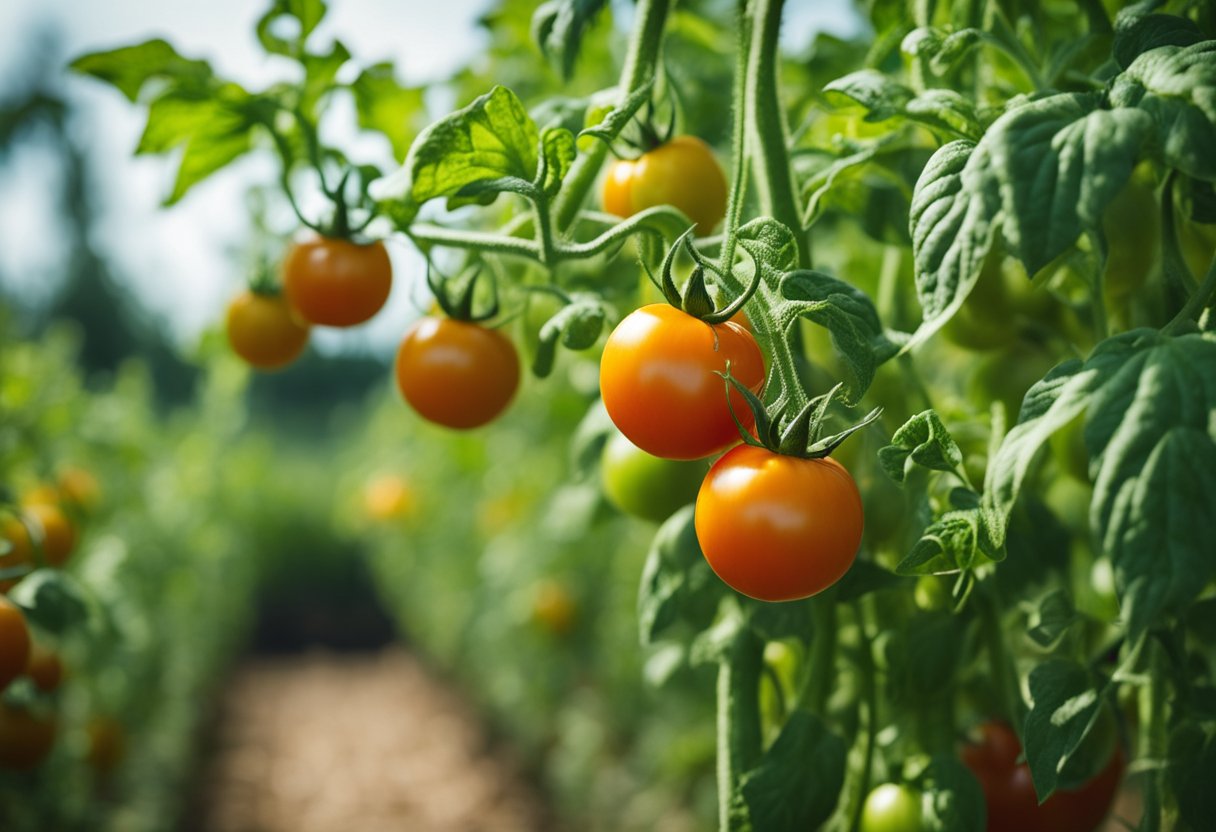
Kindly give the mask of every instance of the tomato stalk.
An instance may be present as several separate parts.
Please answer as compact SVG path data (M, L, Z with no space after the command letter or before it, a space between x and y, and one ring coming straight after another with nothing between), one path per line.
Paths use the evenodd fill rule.
M1162 795L1162 781L1166 770L1161 763L1168 758L1168 729L1166 671L1160 646L1150 639L1144 646L1147 652L1147 684L1141 688L1139 707L1142 718L1139 734L1139 756L1153 766L1144 772L1143 797L1144 813L1138 829L1142 832L1157 832L1162 829L1173 829L1174 824L1167 814Z
M863 747L861 765L857 773L854 791L851 798L852 804L846 815L850 818L850 830L859 830L866 797L870 791L878 725L878 694L876 682L876 668L872 651L875 640L873 633L874 616L871 598L859 600L854 606L860 637L858 646L856 668L859 674L860 689L865 716L865 726L862 738Z
M1017 675L1007 650L1002 631L997 598L990 583L979 583L975 595L980 618L981 635L988 653L993 685L1002 715L1010 724L1021 725L1027 709L1017 686Z
M624 100L632 93L646 85L655 74L666 22L670 9L670 0L639 0L635 13L636 17L618 87L620 100ZM554 218L558 231L565 232L572 226L609 153L609 143L600 141L576 158L554 205Z
M1210 266L1199 289L1193 293L1179 313L1162 329L1162 333L1168 335L1174 334L1194 321L1202 310L1211 302L1216 293L1216 259Z
M729 832L744 828L743 818L731 810L741 776L758 762L762 749L762 729L759 706L759 684L764 665L763 657L764 643L746 623L740 622L719 665L717 688L717 765L719 824L721 832Z
M740 105L746 94L745 79L747 75L748 52L741 45L750 41L751 20L747 12L747 0L740 0L737 7L736 26L738 34L733 85L733 99L736 105L732 128L732 168L720 261L723 270L728 273L733 270L738 228L740 224L747 183L746 176L745 121L740 111Z

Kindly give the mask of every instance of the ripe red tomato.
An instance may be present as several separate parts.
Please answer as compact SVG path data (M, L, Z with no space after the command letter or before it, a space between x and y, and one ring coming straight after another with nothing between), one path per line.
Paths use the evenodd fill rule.
M5 598L0 597L0 690L4 689L25 670L29 658L31 641L27 625L24 616L19 608Z
M1122 750L1116 746L1106 766L1097 776L1077 789L1056 791L1046 802L1039 806L1028 764L1016 762L1023 749L1014 731L1006 723L991 721L980 726L980 742L964 746L961 753L962 760L977 778L983 790L987 806L987 832L1092 832L1100 826L1109 812L1122 777L1124 762Z
M863 508L859 491L847 470L833 459L802 459L743 444L729 451L711 467L697 498L695 518L696 535L709 565L724 582L743 594L763 601L788 601L809 597L831 586L847 572L855 559L863 533Z
M313 324L338 327L354 326L370 319L382 308L390 293L392 281L391 263L382 242L360 244L337 238L315 237L291 246L283 264L283 290L288 302L305 321Z
M52 716L42 717L30 712L27 708L0 703L0 768L26 770L36 767L46 758L52 747L57 730L57 720Z
M752 334L734 322L711 325L666 304L650 304L630 313L608 337L601 360L600 385L604 405L617 428L635 445L652 455L670 459L697 459L719 452L738 440L739 434L730 407L746 429L755 421L742 394L731 388L729 407L723 379L715 371L724 371L729 360L732 376L758 394L764 383L764 360Z
M508 406L516 391L520 378L519 360L514 344L498 331L474 324L446 318L423 317L408 330L398 350L395 369L398 385L406 401L423 417L438 424L457 429L475 428L492 421Z
M276 369L290 364L303 352L309 337L309 326L299 320L282 296L274 296L245 291L232 300L226 313L226 330L228 339L234 351L249 364L260 369Z
M618 160L609 167L602 188L602 203L605 211L625 218L647 208L662 205L671 205L685 214L696 224L699 236L709 235L725 215L728 191L726 178L710 147L696 136L679 136L645 153L636 160Z
M63 671L63 665L58 655L38 642L33 640L30 647L29 656L25 669L25 675L29 677L41 691L49 693L57 689L62 681Z

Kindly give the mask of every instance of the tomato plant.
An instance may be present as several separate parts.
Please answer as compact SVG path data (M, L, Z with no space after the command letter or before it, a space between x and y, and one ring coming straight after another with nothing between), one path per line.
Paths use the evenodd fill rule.
M389 296L392 284L391 264L385 246L380 241L364 244L347 240L318 236L295 243L288 251L282 266L283 293L291 307L305 321L312 324L335 327L351 327L368 321L381 309Z
M425 419L450 428L467 429L487 424L501 414L510 403L519 385L520 372L518 355L512 342L500 332L472 323L445 318L425 317L416 322L407 332L397 352L395 368L397 384L405 400Z
M601 463L602 482L605 495L620 511L654 522L662 522L681 507L694 501L708 466L694 461L674 461L653 456L637 447L623 434L613 433L605 443Z
M721 451L738 440L738 429L731 409L746 428L752 421L743 396L735 390L728 393L718 372L725 372L729 363L731 374L757 393L764 382L764 360L753 336L734 322L710 325L665 304L653 304L634 311L614 329L605 346L601 360L600 387L604 405L616 426L634 445L655 456L681 460L699 459Z
M30 656L31 640L25 619L19 608L5 598L0 598L0 690L2 690L23 672Z
M601 198L604 210L621 217L628 217L647 208L671 204L695 222L699 235L706 236L719 224L725 214L727 195L727 182L711 148L698 137L685 135L676 137L644 153L637 160L620 159L610 164L603 180Z
M748 596L767 601L787 601L815 595L838 581L855 560L863 531L863 511L860 495L850 474L833 459L799 459L743 445L727 453L712 466L697 497L696 533L710 567L731 587Z
M41 554L51 566L62 566L73 552L77 538L77 531L72 522L58 505L40 502L26 505L24 512L41 533L40 544Z
M226 318L226 333L233 351L245 361L258 369L278 369L295 361L307 346L310 328L300 321L282 296L259 294L253 291L246 291L234 298L228 306Z

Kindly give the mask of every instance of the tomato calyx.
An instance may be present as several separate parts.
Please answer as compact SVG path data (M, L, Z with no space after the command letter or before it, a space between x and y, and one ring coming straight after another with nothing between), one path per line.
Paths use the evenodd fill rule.
M731 375L729 362L726 371L717 373L726 381L728 394L732 385L743 395L755 419L755 433L749 432L731 405L730 409L744 443L780 454L805 459L822 459L827 457L850 436L878 419L884 410L880 407L875 408L859 421L836 433L822 436L830 404L843 385L838 383L825 393L813 398L794 414L790 415L791 400L784 394L768 407L750 390Z
M497 316L501 310L496 281L491 277L489 281L490 296L487 304L479 312L474 309L479 279L483 271L480 263L468 268L454 278L448 278L439 274L428 261L426 278L428 286L441 310L451 319L468 323L481 323Z
M660 267L660 276L656 279L653 273L643 264L648 276L670 305L710 325L725 323L741 311L758 287L761 275L761 269L755 270L751 281L742 294L719 309L709 291L706 280L709 273L720 279L726 277L718 265L700 253L692 242L694 226L684 232L668 250ZM682 289L676 285L672 272L676 255L682 248L695 263L692 273Z

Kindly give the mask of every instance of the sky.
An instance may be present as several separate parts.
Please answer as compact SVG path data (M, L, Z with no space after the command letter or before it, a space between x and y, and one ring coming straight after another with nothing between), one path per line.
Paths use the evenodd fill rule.
M171 186L176 161L171 157L132 157L146 114L110 87L83 77L65 77L65 90L79 111L74 127L89 149L101 200L97 245L148 309L166 321L183 347L221 320L225 305L247 279L239 258L249 234L245 192L250 181L273 182L276 170L271 159L253 155L195 187L180 203L166 210L161 205ZM32 33L53 29L60 34L60 59L162 36L185 56L208 59L220 74L254 87L280 79L279 68L264 56L252 32L267 3L256 0L209 0L204 3L144 0L11 0L0 4L0 75L11 77L39 42ZM338 36L361 61L393 60L407 84L444 79L477 53L485 40L474 24L494 0L334 0L318 37ZM52 157L33 148L21 152L20 163L0 169L0 275L24 297L47 298L68 254L57 246ZM369 325L348 331L315 333L314 342L324 352L368 348L378 351L393 343L418 312L416 292L407 291L408 276L422 274L421 258L404 243L389 241L397 285L387 307ZM813 32L823 27L843 34L856 20L841 12L848 0L810 3L789 2L783 34L796 43L805 43ZM356 151L387 154L387 145L354 145ZM362 140L352 132L336 142L345 149ZM332 121L354 123L339 116Z

